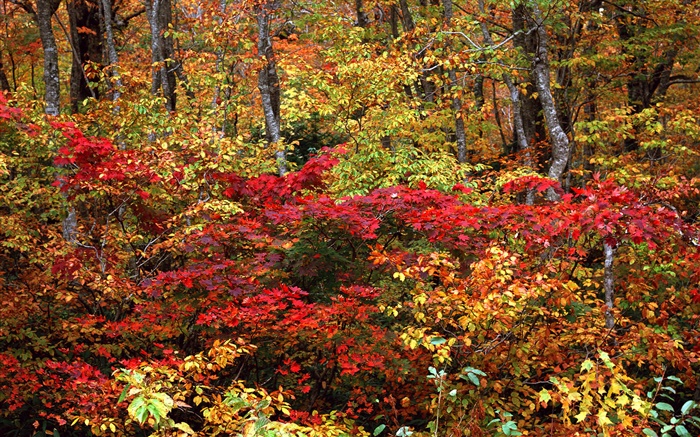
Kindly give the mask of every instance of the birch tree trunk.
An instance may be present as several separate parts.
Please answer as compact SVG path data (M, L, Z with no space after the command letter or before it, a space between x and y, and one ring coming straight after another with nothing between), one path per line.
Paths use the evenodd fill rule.
M536 84L550 139L552 149L550 166L548 176L553 179L560 181L568 163L570 145L569 140L560 123L550 86L550 70L548 56L548 37L539 6L533 2L533 10L536 21L536 29L539 41L533 68ZM558 200L558 195L551 188L546 195L549 200Z
M613 269L614 265L614 248L606 242L604 244L604 281L605 303L607 308L605 312L605 324L607 329L613 329L615 325L615 321L612 312L614 305L614 273Z
M37 6L36 17L41 41L44 52L44 72L43 77L45 85L45 114L53 116L57 116L60 111L60 88L58 64L58 50L52 26L52 16L59 6L60 0L37 0Z
M270 15L277 6L274 2L265 2L255 7L256 17L258 28L258 56L264 60L264 64L258 74L258 87L261 94L263 114L265 119L266 135L269 146L275 149L275 157L277 161L279 175L283 176L287 171L285 151L279 148L281 139L280 124L280 97L279 80L276 69L276 64L270 36Z

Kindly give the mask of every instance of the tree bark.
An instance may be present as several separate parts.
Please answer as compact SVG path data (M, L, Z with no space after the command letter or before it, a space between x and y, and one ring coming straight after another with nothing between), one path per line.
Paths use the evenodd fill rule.
M0 91L9 91L11 90L9 82L5 72L1 56L0 59Z
M175 74L173 70L168 67L168 59L171 59L172 50L168 50L168 39L172 44L172 40L164 37L164 33L167 29L170 22L171 14L171 4L169 0L150 0L146 2L146 12L148 19L151 32L151 40L152 62L154 66L152 70L152 80L151 91L153 95L157 95L162 94L166 101L165 107L169 111L175 111L176 107L175 80Z
M89 97L97 97L99 89L89 87L88 79L85 72L84 65L89 62L100 62L102 50L101 29L99 12L100 8L84 0L73 0L66 3L69 20L70 36L73 58L70 80L70 94L71 108L74 113L78 111L79 102ZM86 28L91 31L78 32L78 28Z
M525 139L522 143L527 143L527 150L523 150L521 145L518 149L530 156L528 164L538 171L545 168L549 151L537 150L546 138L546 130L543 118L542 106L539 98L534 97L536 90L536 79L534 74L531 70L529 80L525 85L526 96L521 96L521 114ZM521 3L512 10L513 31L515 32L514 45L520 49L529 63L535 58L538 45L538 34L533 31L534 24L530 16L530 10L526 5ZM533 154L538 158L536 163Z
M270 15L276 7L275 2L265 2L255 7L256 17L258 28L258 56L265 62L258 74L258 87L261 94L263 112L265 117L266 137L270 148L276 148L275 155L277 162L279 175L283 176L287 171L285 151L279 148L281 139L280 124L280 91L275 59L270 36Z
M552 149L552 156L548 176L560 182L569 160L570 145L569 140L560 123L550 86L550 72L548 56L548 37L539 6L534 2L533 9L536 21L536 28L539 41L533 68L540 100L544 114ZM558 194L551 188L547 194L548 200L558 200Z
M462 102L459 93L456 70L452 68L447 71L450 84L450 92L453 93L451 106L455 117L455 137L457 145L457 160L461 163L465 163L467 159L466 140L464 121L461 113L462 107ZM453 7L452 0L443 0L444 16L446 25L449 29L453 15Z
M502 73L502 79L508 88L512 104L514 130L514 139L517 143L519 148L526 152L526 165L532 165L529 150L529 146L525 132L522 114L521 99L521 94L519 90L508 73ZM485 42L490 46L494 46L494 42L485 22L480 21L480 27ZM485 14L484 0L479 0L478 4L480 13Z
M112 78L112 100L115 104L113 109L115 113L118 113L120 109L118 102L121 95L122 84L118 68L119 61L113 34L111 4L110 0L101 0L105 26L105 39L106 49L110 66L110 74Z
M60 111L60 87L58 63L58 50L52 26L52 16L59 6L60 0L37 0L36 20L38 25L40 37L44 53L44 72L43 77L45 85L45 114L53 116L57 116Z
M614 257L614 248L606 242L604 242L604 286L606 310L605 313L605 324L607 329L613 329L615 325L615 320L612 311L614 307L614 273L613 269Z
M356 26L364 28L369 24L368 17L364 11L363 0L355 0L355 7L357 19L356 22Z

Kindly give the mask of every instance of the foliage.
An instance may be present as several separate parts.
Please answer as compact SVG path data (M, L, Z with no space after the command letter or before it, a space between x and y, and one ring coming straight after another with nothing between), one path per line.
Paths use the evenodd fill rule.
M140 1L113 2L121 86L97 60L80 63L96 94L54 118L43 114L41 73L42 45L30 2L10 2L4 6L0 64L11 85L0 98L0 434L19 436L113 435L118 436L432 436L603 435L691 436L699 434L700 264L697 68L697 15L688 2L673 1L556 3L491 1L455 6L452 19L444 16L446 2L178 2L163 38L174 38L172 59L150 63L153 39ZM505 80L513 81L524 111L540 100L531 76L532 51L512 21L519 13L531 22L540 7L548 36L553 93L572 148L562 181L542 177L552 155L540 108L531 113L532 143L519 150L514 124L515 100ZM291 171L278 177L275 152L266 139L258 73L266 64L256 49L262 4L275 8L270 22L280 94L281 144ZM151 84L160 64L184 69L176 79L177 108L166 110L167 96ZM66 3L54 15L62 78L70 69L75 47L59 37L60 23L76 26ZM458 156L457 120L463 120L467 158ZM70 41L78 41L96 30L80 26ZM492 31L493 44L485 40L482 24Z

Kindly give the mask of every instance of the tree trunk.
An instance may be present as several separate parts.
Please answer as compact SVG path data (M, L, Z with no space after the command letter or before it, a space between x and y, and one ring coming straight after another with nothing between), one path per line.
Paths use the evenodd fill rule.
M533 9L535 16L539 43L534 61L534 73L539 97L543 110L552 148L552 157L548 177L560 181L569 160L569 140L560 123L550 86L550 72L548 56L548 37L539 7L535 2ZM557 201L558 197L555 191L550 189L547 194L548 199Z
M171 6L170 0L154 0L146 2L146 11L151 32L151 40L152 62L154 66L152 70L152 82L151 91L153 95L157 95L162 94L166 101L166 109L171 112L176 110L175 77L174 69L168 68L167 60L171 58L172 52L172 38L164 38L164 33L167 29L170 22L171 14L170 10ZM168 50L168 42L171 46Z
M43 76L45 85L45 114L53 116L57 116L60 111L60 86L58 64L58 50L52 27L52 16L59 6L60 0L38 0L37 5L36 18L39 30L40 37L44 53L44 72Z
M89 97L98 95L98 88L89 88L88 79L85 74L84 65L89 62L101 62L102 47L99 8L84 0L73 0L66 3L69 20L70 38L72 45L73 58L70 81L70 94L71 108L74 113L78 111L79 102ZM85 28L91 30L78 32L78 28Z
M614 273L613 269L614 255L614 248L606 242L604 242L604 281L605 303L607 308L605 312L605 324L607 329L612 329L615 325L615 320L612 311L614 307Z
M369 24L368 18L366 14L363 9L363 0L355 0L355 7L357 19L356 22L356 26L364 28Z
M399 0L399 4L401 12L401 18L403 27L405 32L410 32L415 29L415 25L406 0Z
M458 162L463 163L467 160L466 139L464 121L461 113L462 107L462 102L459 93L457 77L455 69L449 69L447 73L450 84L450 90L453 95L451 107L454 112L455 120L455 135L457 146L457 158ZM452 0L443 0L444 14L446 25L449 29L453 15L453 7Z
M532 71L525 87L526 95L521 97L521 114L525 138L522 142L518 140L518 144L527 143L527 150L523 150L521 145L519 149L530 156L528 164L538 171L545 168L549 151L537 150L546 138L546 131L541 102L539 98L535 98L536 86L536 77ZM530 17L530 10L526 5L520 4L512 10L513 31L515 32L514 45L520 49L530 64L535 57L538 45L538 34L532 30L535 25ZM536 163L533 155L538 156Z
M258 27L258 56L264 60L264 64L258 74L258 87L261 94L263 112L265 117L266 137L271 149L280 147L281 136L280 129L280 97L279 80L276 69L276 64L270 36L270 13L277 7L274 2L264 3L255 7ZM285 151L281 149L276 149L275 154L277 161L279 175L283 176L287 171Z
M9 82L5 72L1 56L0 59L0 91L9 91L11 90Z
M110 72L112 79L111 88L112 86L112 100L115 104L113 109L115 113L119 113L119 109L118 101L121 95L122 84L118 68L118 64L119 62L114 39L112 24L112 17L111 4L110 0L101 0L103 15L104 13L105 39L106 49L110 66Z
M520 149L524 151L526 155L526 165L532 165L529 149L529 145L525 132L522 113L521 98L520 91L508 73L503 73L502 78L508 89L512 103L514 131L514 140ZM480 26L484 40L489 46L494 46L494 42L485 22L481 21ZM481 14L485 14L484 0L479 0L478 5Z

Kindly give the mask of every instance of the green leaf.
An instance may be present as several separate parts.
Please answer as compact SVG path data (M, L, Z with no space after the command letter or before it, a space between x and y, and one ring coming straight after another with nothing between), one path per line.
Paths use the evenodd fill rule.
M474 374L472 373L467 373L467 376L472 383L478 387L480 384L479 378Z
M685 415L686 414L697 405L695 401L691 400L685 402L683 406L681 408L681 413Z
M551 400L551 395L548 390L547 390L543 388L539 393L539 401L547 403L548 402Z
M120 403L124 401L127 395L129 388L130 390L131 385L129 382L124 388L121 394L118 399L117 403Z
M435 345L441 345L447 342L447 340L441 337L434 337L430 340L430 344Z
M482 371L481 370L470 367L465 367L463 370L463 372L469 373L473 373L478 375L486 377L488 375Z
M678 383L683 384L683 381L678 377L674 375L672 376L668 376L667 379L678 382Z
M669 404L664 402L657 402L655 406L658 410L674 412L674 407Z
M679 437L692 437L689 431L682 425L677 425L679 426L676 426L675 430Z
M373 436L377 436L381 433L383 432L387 425L381 424L375 428L373 432Z
M644 428L642 432L646 435L650 437L658 437L658 434L654 431L648 428Z

